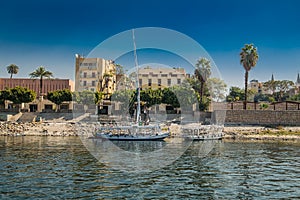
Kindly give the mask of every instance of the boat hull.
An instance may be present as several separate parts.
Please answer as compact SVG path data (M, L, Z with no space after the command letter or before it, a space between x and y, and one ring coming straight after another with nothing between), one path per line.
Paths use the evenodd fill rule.
M99 138L111 140L126 141L152 141L163 140L168 137L169 137L169 133L165 133L156 135L144 136L135 136L129 135L125 136L121 135L115 135L103 134L99 133L101 134L96 134L96 137Z
M219 133L221 134L209 134L201 135L197 136L199 135L192 136L188 136L187 139L196 140L221 140L223 138L223 134Z

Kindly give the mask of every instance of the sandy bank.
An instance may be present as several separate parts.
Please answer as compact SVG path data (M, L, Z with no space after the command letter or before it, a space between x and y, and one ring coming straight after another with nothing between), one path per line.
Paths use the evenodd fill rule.
M275 128L259 127L261 126L253 127L254 126L247 127L240 126L236 127L224 127L223 131L225 135L224 138L227 139L245 139L266 140L274 140L278 139L283 140L300 140L300 127L283 127Z

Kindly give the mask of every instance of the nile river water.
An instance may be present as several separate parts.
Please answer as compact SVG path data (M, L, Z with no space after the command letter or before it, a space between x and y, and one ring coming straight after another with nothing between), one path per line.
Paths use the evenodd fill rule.
M172 164L148 173L131 173L114 169L94 158L86 149L79 137L0 137L0 199L277 199L300 199L300 142L275 142L241 141L220 141L215 144L213 149L205 156L196 156L202 143L195 143L179 158Z

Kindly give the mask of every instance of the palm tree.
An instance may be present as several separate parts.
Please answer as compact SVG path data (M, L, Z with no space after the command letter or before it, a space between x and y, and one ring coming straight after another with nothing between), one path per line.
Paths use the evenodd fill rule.
M9 64L11 65L7 66L7 72L11 75L10 78L11 80L13 75L13 74L17 74L19 70L19 67L18 66L14 64Z
M114 70L109 70L109 72L105 72L103 75L104 83L106 92L105 91L106 95L106 98L109 98L111 93L110 92L109 86L109 82L112 82L114 85L114 81L113 81L115 73ZM102 88L102 82L101 84L101 88ZM102 92L101 90L99 91ZM114 87L113 85L112 87Z
M49 78L53 77L53 73L49 71L46 71L45 67L41 66L39 67L33 72L28 75L32 78L39 78L40 80L40 85L39 96L41 96L43 91L42 92L43 84L43 78L46 77L44 78Z
M209 77L210 77L211 73L211 67L210 62L209 60L205 58L202 58L198 60L196 64L196 68L194 73L197 80L201 83L200 88L199 95L200 93L200 103L202 103L203 95L206 82Z
M247 103L247 97L248 87L247 89L248 83L248 77L249 71L256 65L259 55L258 57L257 48L252 44L245 44L245 45L242 49L241 53L240 54L240 62L243 66L245 70L245 90L244 107L242 108L246 109Z

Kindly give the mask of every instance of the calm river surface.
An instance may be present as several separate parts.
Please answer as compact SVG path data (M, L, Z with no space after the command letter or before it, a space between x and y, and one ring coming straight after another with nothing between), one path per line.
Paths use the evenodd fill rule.
M0 199L277 199L300 199L300 143L294 142L223 141L217 142L211 152L203 158L194 153L201 147L201 143L193 145L177 160L173 164L149 173L129 173L111 168L95 159L86 149L78 137L30 137L0 137Z

